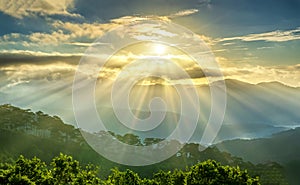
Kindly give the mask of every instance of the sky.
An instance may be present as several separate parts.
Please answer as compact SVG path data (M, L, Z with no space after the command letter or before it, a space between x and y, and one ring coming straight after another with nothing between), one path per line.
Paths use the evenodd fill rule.
M300 0L280 0L276 1L266 0L262 1L254 0L168 0L164 1L160 0L145 1L133 0L110 1L94 0L30 0L1 0L0 5L0 19L1 23L0 36L0 73L1 83L0 91L22 83L28 83L35 80L53 80L67 78L73 73L82 55L94 40L100 37L108 31L122 25L145 18L160 18L183 26L197 34L205 41L214 54L220 66L225 78L235 79L251 83L256 83L272 81L278 81L290 86L300 86L300 15L298 11L300 7Z
M154 0L150 1L130 0L113 1L91 0L86 1L82 0L1 0L0 5L0 19L1 23L0 36L0 94L12 94L17 92L23 95L49 88L54 92L69 89L73 81L75 72L82 56L95 40L119 26L143 20L161 20L177 24L188 29L201 38L212 52L226 79L234 79L254 84L264 82L277 81L289 86L300 87L300 15L298 11L300 7L300 0L280 0L276 1L266 0L262 1L244 0ZM199 79L199 69L192 69L188 72L194 80Z

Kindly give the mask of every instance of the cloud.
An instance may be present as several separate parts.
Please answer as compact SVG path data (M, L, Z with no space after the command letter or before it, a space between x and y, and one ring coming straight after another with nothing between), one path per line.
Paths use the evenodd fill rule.
M271 49L275 48L274 47L268 46L264 46L262 47L258 47L257 50Z
M74 56L82 56L82 54L65 53L55 52L50 52L50 53L38 51L24 50L0 50L0 57L7 56L13 58L24 58L33 56L34 57L45 57L54 56L58 57L63 56L61 57Z
M95 23L80 23L57 20L49 19L51 21L47 23L51 28L50 32L35 32L27 34L15 33L6 34L0 37L0 48L7 50L7 48L16 48L24 50L35 50L39 48L43 48L42 51L67 49L73 47L75 52L83 52L83 49L91 45L94 40L100 37L107 32L121 25L136 23L145 20L152 20L171 21L171 17L176 17L190 15L199 11L195 9L186 9L188 10L183 10L171 15L159 16L152 15L144 16L125 16L113 19L104 23L93 22ZM154 37L173 37L177 35L160 28L156 25L149 24L148 27L142 27L137 24L133 25L132 34L137 32L146 34L136 34L135 38L139 40L148 40ZM23 3L20 9L30 5L28 5ZM208 42L209 37L201 37ZM16 16L23 15L24 14L17 13ZM72 1L64 1L70 4Z
M72 39L78 38L87 37L85 38L95 39L101 36L108 30L113 28L117 26L117 24L115 23L76 23L68 22L56 21L51 25L55 28L59 30L64 30L65 31L69 33L67 37L68 37L68 39L74 38ZM55 35L61 37L61 33L62 35L66 35L61 31L60 32L60 34Z
M170 21L170 19L166 16L158 16L150 15L148 16L125 16L113 19L106 23L76 23L70 22L56 21L51 25L55 28L59 30L63 30L69 32L70 34L70 38L80 38L84 37L92 39L95 39L101 36L108 31L122 25L131 24L140 21L149 20L153 20ZM151 27L147 29L149 30L147 31L152 31L154 33L158 33L162 35L169 36L173 33L165 32ZM59 34L56 35L59 36Z
M37 14L44 15L60 15L76 17L80 17L80 15L71 13L68 10L72 9L74 6L74 0L34 0L30 1L26 0L1 0L0 3L0 11L11 16L18 18L22 18L26 16L32 16Z
M217 38L217 42L223 42L236 40L249 41L258 41L277 42L282 42L295 40L299 40L300 38L300 27L292 30L285 30L287 31L279 30L255 34L251 34L243 36L233 37L218 39Z
M90 43L91 42L95 39L101 37L104 33L121 25L123 25L136 22L137 21L152 19L154 17L148 16L150 17L129 16L125 16L123 17L122 17L110 20L108 23L78 23L70 22L56 21L52 23L53 27L59 31L55 32L51 33L53 34L40 34L32 35L32 37L37 39L32 39L35 40L41 40L41 39L46 41L48 40L61 41L63 42L68 40L72 42L71 40L75 40L81 38L89 39ZM82 43L84 44L79 44L79 42L73 42L78 44L79 45L87 45L87 42ZM159 18L164 20L164 17ZM165 33L163 34L167 34L169 33Z
M100 37L107 32L119 26L140 21L147 20L153 20L171 21L165 16L150 16L143 17L137 16L126 16L118 18L113 19L106 23L84 23L66 22L58 20L48 23L51 25L52 29L50 33L40 32L35 32L25 35L26 34L15 33L7 34L0 37L0 46L7 45L22 45L28 48L28 50L30 46L32 49L32 44L43 45L51 45L55 46L65 44L74 46L87 47L91 45L94 40ZM138 30L139 32L148 34L165 36L170 37L176 36L175 34L166 31L154 26L149 23L149 28L141 27L137 24L133 28ZM142 39L140 34L136 37ZM132 30L133 34L136 31Z
M47 33L42 33L38 32L30 34L28 37L31 42L43 44L47 44L52 43L57 44L68 41L71 37L71 35L65 34L64 34L62 30L57 30L59 31L55 31L49 34Z
M171 32L157 24L148 22L150 23L136 24L132 25L129 27L127 27L131 29L128 29L127 34L131 36L132 38L143 41L144 40L158 40L161 38L171 38L179 35ZM119 33L122 34L124 33Z
M43 85L46 85L47 82L64 85L71 84L74 78L75 72L78 66L71 64L65 63L65 61L61 62L59 60L48 63L44 63L41 66L40 63L35 64L31 63L22 63L18 64L14 63L10 65L6 65L4 66L0 65L0 75L1 83L0 92L12 90L13 91L16 86L23 86L25 83L27 87L31 87L32 84L40 83L40 86L34 88L41 90ZM52 89L48 87L47 90Z
M101 36L106 32L119 26L140 21L149 20L153 20L170 21L171 18L180 17L190 15L198 12L198 10L196 9L186 9L188 10L183 10L178 12L174 14L163 16L147 15L149 16L125 16L113 19L106 23L76 23L59 21L55 21L52 25L54 27L58 29L62 29L66 31L70 32L70 36L71 38L80 37L87 37L93 39L97 38ZM170 33L150 27L147 31L152 31L152 33L158 33L165 36L175 36ZM59 36L59 34L56 35Z
M196 9L186 9L188 10L183 10L178 12L174 14L172 14L166 17L172 18L179 17L181 17L191 15L196 13L200 10Z
M76 69L76 66L64 63L58 62L50 64L42 65L24 64L1 67L0 70L6 72L4 73L8 76L8 80L11 80L15 82L18 81L26 81L37 80L46 79L50 81L57 79L55 80L62 79L59 77L65 76L65 77L69 76L73 77L74 73Z
M26 64L38 64L42 65L55 62L58 62L70 64L77 65L82 55L83 54L65 53L53 52L49 53L37 51L23 50L1 50L0 53L0 67L14 65L19 64L17 65Z
M245 64L247 65L231 66L221 68L225 78L230 79L235 79L255 84L263 82L267 82L276 81L280 82L292 87L300 87L300 66L299 64L293 65L287 65L269 66L265 66L255 65Z
M2 37L1 40L5 41L9 40L18 39L22 36L21 35L20 33L9 33L11 34L7 34Z

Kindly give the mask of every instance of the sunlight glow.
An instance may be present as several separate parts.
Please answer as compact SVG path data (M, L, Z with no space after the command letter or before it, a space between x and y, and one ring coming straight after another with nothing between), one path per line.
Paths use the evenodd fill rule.
M166 50L165 46L158 44L160 45L156 45L154 46L155 48L154 49L157 54L164 54L165 52L165 48Z

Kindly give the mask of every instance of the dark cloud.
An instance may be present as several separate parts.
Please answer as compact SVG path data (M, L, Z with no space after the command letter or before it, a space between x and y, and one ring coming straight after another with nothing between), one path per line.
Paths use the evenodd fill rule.
M300 70L300 64L296 65L295 64L295 69L298 70Z
M191 70L186 70L187 74L192 78L201 78L205 77L205 75L203 71L199 66L198 68L190 69Z
M69 64L78 65L79 62L81 57L77 56L37 56L19 55L16 54L12 55L0 55L0 66L17 65L24 64L28 64L43 65L47 64L60 62L61 63L65 63Z

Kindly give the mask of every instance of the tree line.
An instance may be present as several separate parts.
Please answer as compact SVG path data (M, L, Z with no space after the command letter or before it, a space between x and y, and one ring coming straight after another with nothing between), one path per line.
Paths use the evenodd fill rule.
M0 163L0 184L9 184L14 185L18 184L27 185L59 185L63 184L74 185L90 184L111 185L171 185L222 185L260 185L258 177L251 177L246 170L242 170L238 167L224 166L213 160L208 160L186 168L186 170L160 171L152 175L152 178L142 178L136 173L128 169L124 171L120 171L116 168L112 169L110 174L106 179L102 179L98 176L101 171L98 166L90 165L83 166L71 156L60 153L60 155L52 159L52 161L48 165L37 157L29 159L21 155L16 161L8 163Z

